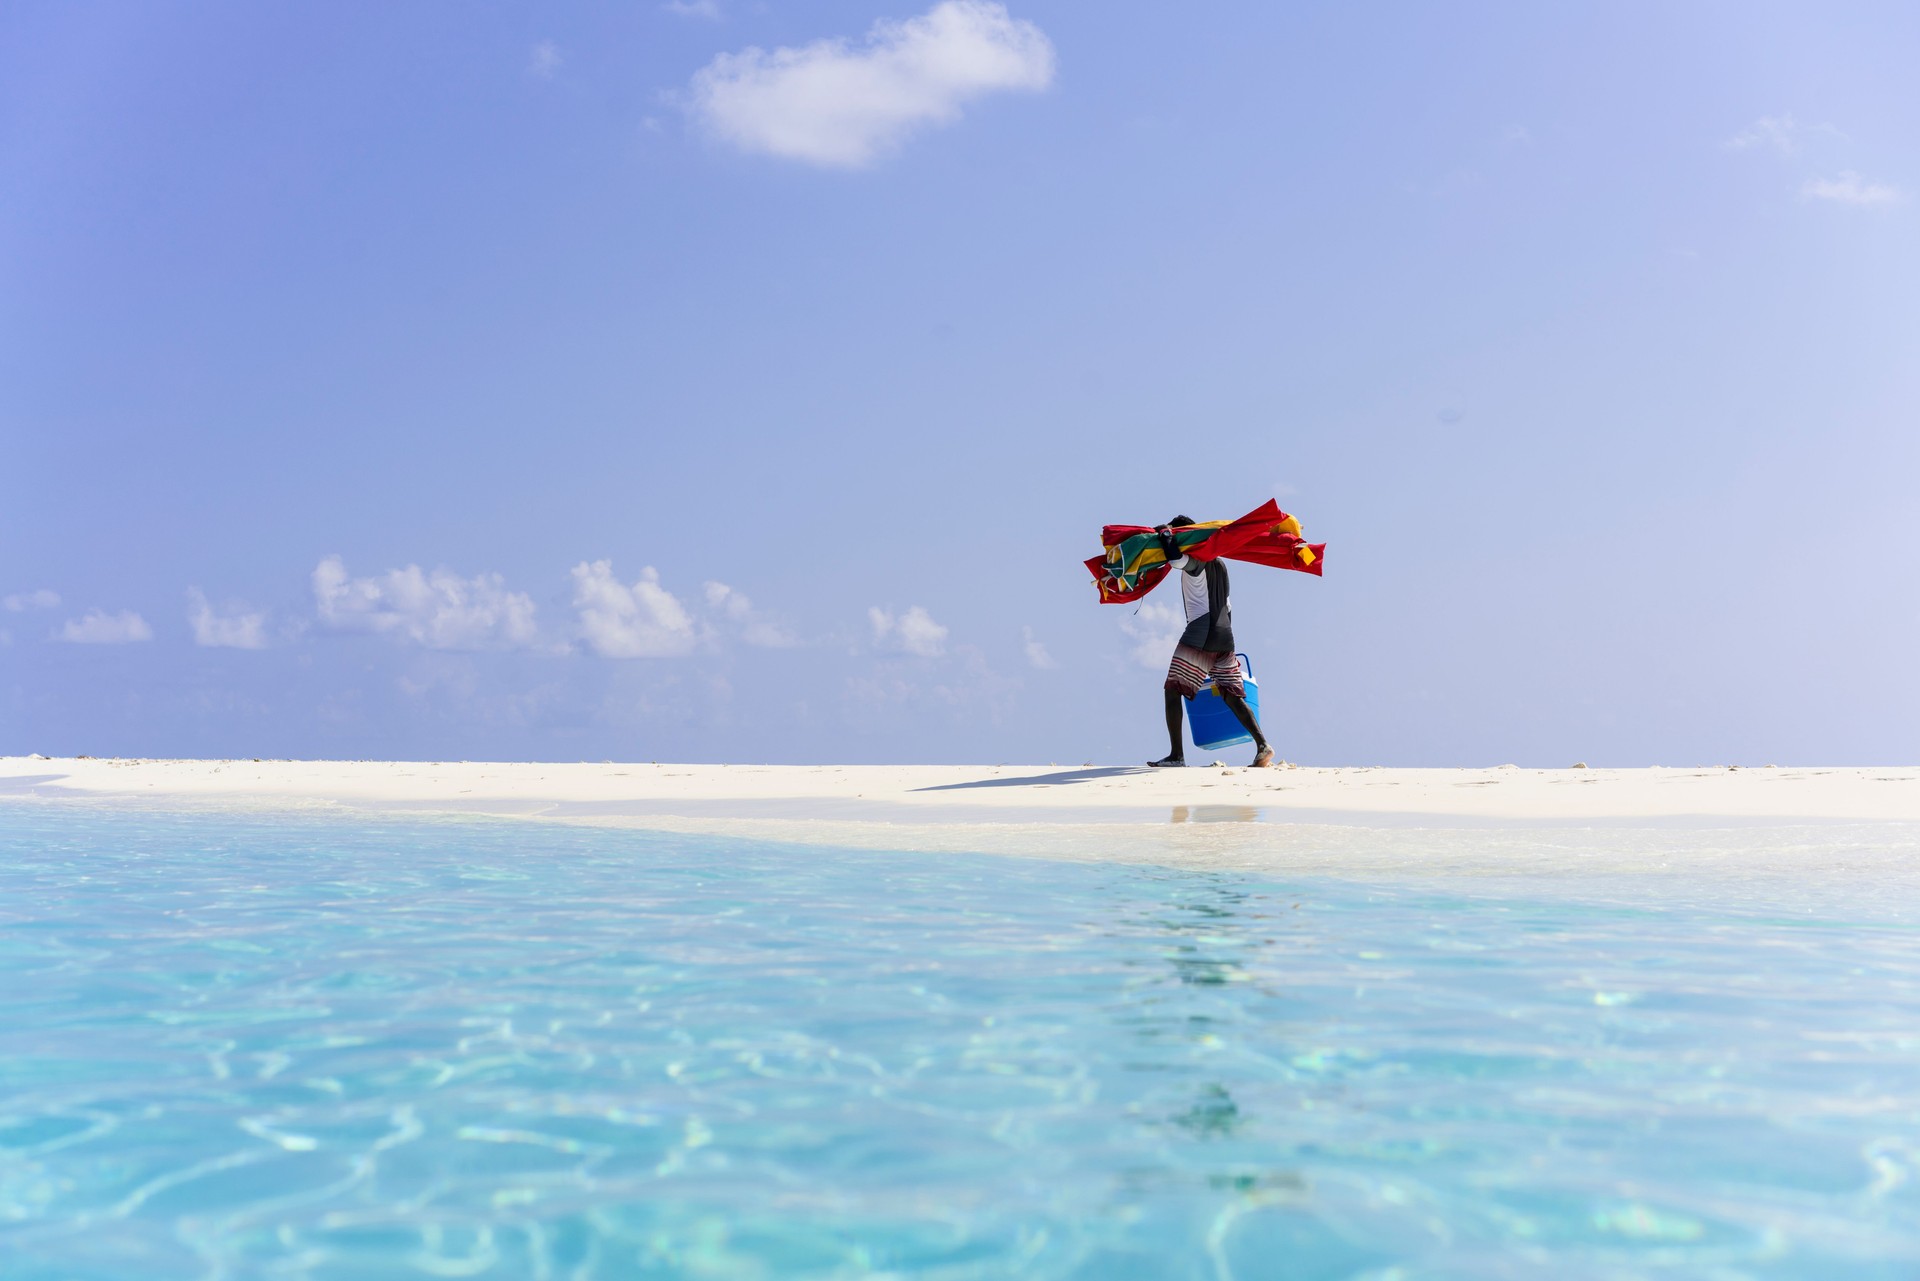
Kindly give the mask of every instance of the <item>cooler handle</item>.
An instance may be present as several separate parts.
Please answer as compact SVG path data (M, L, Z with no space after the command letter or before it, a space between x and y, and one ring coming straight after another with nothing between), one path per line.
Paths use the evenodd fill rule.
M1240 661L1247 676L1253 676L1250 658L1246 653L1241 652L1236 655ZM1211 688L1214 682L1211 673L1202 680L1202 689Z

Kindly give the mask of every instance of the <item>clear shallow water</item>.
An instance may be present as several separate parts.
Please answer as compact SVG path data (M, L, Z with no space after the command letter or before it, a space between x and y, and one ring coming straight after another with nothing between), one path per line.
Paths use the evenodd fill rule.
M28 804L0 807L0 1274L8 1278L757 1277L1367 1278L1920 1276L1920 931L1840 895L1766 909L1659 908L1661 882L1355 881L955 855L894 854L534 825L171 816Z

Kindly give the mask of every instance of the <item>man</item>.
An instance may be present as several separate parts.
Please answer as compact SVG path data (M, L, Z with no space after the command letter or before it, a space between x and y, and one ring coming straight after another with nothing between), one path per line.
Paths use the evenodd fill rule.
M1253 767L1270 767L1275 756L1245 699L1243 681L1231 627L1228 572L1223 559L1200 562L1181 553L1171 531L1173 526L1191 525L1194 521L1183 515L1156 529L1171 569L1178 571L1187 625L1178 642L1164 687L1165 713L1171 748L1168 757L1148 763L1155 767L1184 767L1183 710L1181 700L1194 698L1209 675L1217 692L1254 740L1256 751Z

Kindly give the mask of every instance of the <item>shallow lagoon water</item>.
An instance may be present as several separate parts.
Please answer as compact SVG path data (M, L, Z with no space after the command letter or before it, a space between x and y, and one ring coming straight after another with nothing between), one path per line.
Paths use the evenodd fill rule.
M163 814L28 803L0 806L0 1269L7 1278L761 1277L1128 1278L1912 1277L1920 1273L1920 932L1861 883L1812 895L1717 896L1682 878L1370 878L849 849L507 822Z

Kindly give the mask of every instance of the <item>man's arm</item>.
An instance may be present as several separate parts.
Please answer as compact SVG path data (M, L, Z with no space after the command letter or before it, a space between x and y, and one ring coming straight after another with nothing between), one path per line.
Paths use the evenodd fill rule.
M1193 560L1182 552L1168 525L1156 528L1162 550L1167 559L1168 567L1192 574L1197 575L1205 571L1204 563Z

